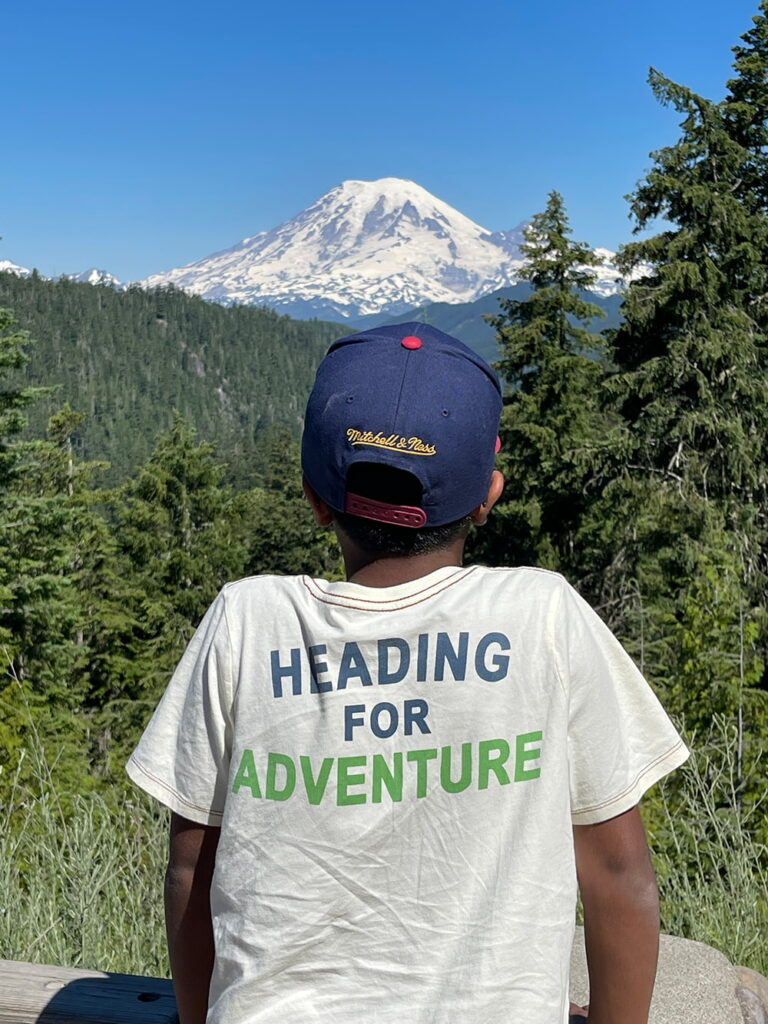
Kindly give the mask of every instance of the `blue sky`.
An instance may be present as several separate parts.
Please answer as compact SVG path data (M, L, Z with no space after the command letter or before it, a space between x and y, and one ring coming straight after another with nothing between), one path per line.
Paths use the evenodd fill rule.
M126 281L191 261L287 219L344 178L409 177L490 229L507 229L542 208L550 188L563 192L577 239L615 248L631 234L624 197L649 165L648 151L675 140L676 116L656 103L645 81L649 64L712 98L720 98L730 69L731 47L750 25L758 0L599 0L535 2L528 0L385 0L256 0L205 4L192 0L139 0L119 7L89 0L70 5L42 1L5 6L0 27L0 78L5 99L0 164L0 257L53 274L100 266Z

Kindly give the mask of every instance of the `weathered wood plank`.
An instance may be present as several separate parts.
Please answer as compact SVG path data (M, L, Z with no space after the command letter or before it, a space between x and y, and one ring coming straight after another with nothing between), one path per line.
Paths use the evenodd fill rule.
M82 970L14 961L0 960L0 1024L179 1024L171 982L164 979Z

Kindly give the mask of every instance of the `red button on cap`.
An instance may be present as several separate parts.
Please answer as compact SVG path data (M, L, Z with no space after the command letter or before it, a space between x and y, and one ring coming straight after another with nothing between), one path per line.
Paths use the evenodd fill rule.
M423 343L419 337L415 336L407 336L402 339L401 345L407 349L413 350L421 348Z

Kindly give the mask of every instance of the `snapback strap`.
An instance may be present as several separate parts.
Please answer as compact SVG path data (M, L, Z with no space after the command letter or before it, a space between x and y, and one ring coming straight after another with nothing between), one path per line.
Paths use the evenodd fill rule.
M423 509L413 506L396 505L367 498L351 493L347 493L345 501L345 512L354 515L381 522L412 528L418 528L426 525L427 517Z

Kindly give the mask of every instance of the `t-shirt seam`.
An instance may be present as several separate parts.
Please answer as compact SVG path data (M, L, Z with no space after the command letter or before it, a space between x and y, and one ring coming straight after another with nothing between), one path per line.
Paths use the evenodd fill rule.
M364 611L383 612L393 612L417 605L441 593L449 587L467 578L477 567L469 565L463 573L456 574L440 584L435 583L426 588L411 595L385 600L352 597L344 595L332 595L328 592L317 588L313 591L314 579L310 581L310 577L302 576L301 580L311 597L322 603L337 606ZM393 607L384 607L387 603Z
M196 804L185 797L179 792L171 786L148 770L134 754L129 760L147 777L162 787L165 791L174 796L183 804L193 809L201 812L219 817L223 817L223 813L208 807Z
M572 809L571 814L575 815L593 812L606 807L620 800L634 790L642 778L684 745L683 739L679 739L677 743L655 758L641 769L630 784L621 792L599 803Z
M558 660L556 637L557 630L555 624L560 614L560 610L562 603L564 585L568 585L561 575L561 585L558 589L558 602L553 619L551 643L552 643L553 662L556 674L562 690L567 701L570 702L570 688L566 683L565 678L561 670Z
M386 599L380 599L360 597L354 597L343 595L336 595L327 590L323 590L312 577L302 575L302 580L311 592L313 585L321 597L336 597L365 604L392 604L404 601L411 597L419 597L437 588L441 583L450 584L464 578L477 567L475 565L461 568L446 580L436 581L419 590L405 596Z
M238 693L240 684L240 678L238 674L237 684L235 684L233 668L234 662L233 650L231 634L228 618L227 609L226 595L222 589L222 600L223 616L227 638L227 643L229 655L229 666L228 664L230 686L232 693L232 702L233 706Z
M562 583L567 583L566 579L561 573L538 566L531 565L511 566L497 566L482 566L489 571L505 573L511 571L525 571L554 577ZM470 567L471 568L481 567L477 564Z

